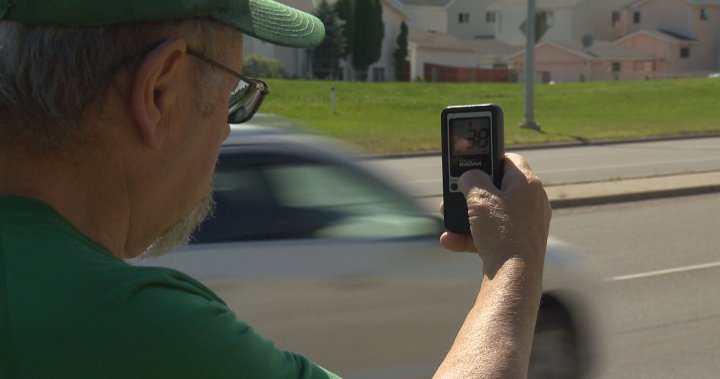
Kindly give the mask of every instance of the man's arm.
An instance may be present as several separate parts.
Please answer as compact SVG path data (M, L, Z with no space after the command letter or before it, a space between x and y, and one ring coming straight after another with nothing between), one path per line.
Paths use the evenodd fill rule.
M436 373L435 378L526 378L536 317L542 290L542 278L544 259L551 216L551 209L541 182L531 171L529 166L522 157L514 154L507 154L502 188L498 190L486 174L478 170L467 172L460 178L460 186L467 199L472 236L446 233L441 238L441 243L449 250L478 252L484 263L484 278L476 302L460 330L452 347Z

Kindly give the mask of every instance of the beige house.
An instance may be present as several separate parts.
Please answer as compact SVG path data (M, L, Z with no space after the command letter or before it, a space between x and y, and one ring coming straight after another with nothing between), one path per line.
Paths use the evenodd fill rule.
M538 0L538 10L552 25L536 48L536 68L545 80L563 81L621 79L633 79L706 75L711 72L720 70L720 0ZM498 24L506 23L508 17L516 22L521 18L523 0L501 0L489 9L498 11ZM500 40L519 42L524 37L517 28L499 25L496 36ZM524 51L519 51L506 58L510 66L520 72L524 71Z
M606 41L594 41L587 46L583 45L557 42L542 42L535 47L535 62L536 80L544 82L574 82L581 81L643 79L649 77L653 74L653 57ZM520 73L520 79L524 81L525 61L525 51L522 50L506 58L510 65Z
M506 66L503 57L513 52L513 48L507 44L493 38L495 31L495 14L487 9L495 0L401 0L405 6L410 33L409 40L409 57L412 80L423 79L428 81L428 66L440 66L461 69L490 69ZM442 74L432 76L443 81Z
M673 76L700 75L720 70L720 0L638 0L618 12L620 20L619 25L623 36L615 42L620 45L637 50L655 57L656 68L659 76Z
M426 64L430 64L456 67L483 68L505 65L501 58L513 51L505 44L492 41L494 29L494 14L486 12L492 0L401 0L383 2L383 17L385 24L385 39L383 56L378 63L371 67L371 79L381 79L380 71L384 69L386 73L385 79L394 80L394 68L393 55L396 45L396 39L400 29L400 23L404 20L410 29L409 44L410 79L424 78Z
M431 31L422 31L412 29L409 36L409 55L411 71L411 79L415 80L420 79L427 80L426 70L428 65L433 65L464 68L473 68L490 69L507 66L503 58L517 49L493 39L462 39L448 34ZM442 76L439 80L443 81Z
M515 50L505 44L496 42L491 39L495 27L494 13L488 12L487 7L495 0L382 0L385 35L380 60L369 67L368 81L395 80L394 60L393 56L396 46L396 40L400 30L400 25L404 20L410 29L409 46L410 78L423 78L425 64L486 68L504 64L502 58ZM281 61L285 69L285 75L289 77L308 78L312 76L309 55L306 50L276 46L245 36L245 53L272 57ZM313 12L321 0L278 0L306 12ZM345 79L352 78L349 62L341 62L341 76ZM328 0L331 4L336 0Z
M550 27L543 36L541 41L555 41L579 43L584 36L590 36L598 40L612 40L624 34L613 21L613 12L623 8L635 0L536 0L536 10L539 14ZM488 8L488 12L495 12L495 38L510 45L525 46L526 38L520 27L527 17L527 0L497 0Z
M448 34L463 39L492 38L494 34L494 13L488 11L488 6L495 0L401 0L405 7L409 23L417 30L431 31Z
M701 72L704 73L708 70L698 70L695 66L698 60L691 60L692 51L697 51L696 47L698 43L696 40L669 32L660 30L640 30L619 39L616 44L638 51L653 57L653 76L658 77L669 76L692 75L697 75Z
M406 12L408 25L415 29L447 34L448 28L448 24L447 5L453 0L400 0L403 4Z

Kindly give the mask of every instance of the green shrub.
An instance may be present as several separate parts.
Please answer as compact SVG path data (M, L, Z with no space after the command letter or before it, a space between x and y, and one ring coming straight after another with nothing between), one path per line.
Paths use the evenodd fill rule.
M252 54L248 54L244 60L244 70L245 74L251 77L266 78L284 78L284 68L282 64L279 60L258 55Z

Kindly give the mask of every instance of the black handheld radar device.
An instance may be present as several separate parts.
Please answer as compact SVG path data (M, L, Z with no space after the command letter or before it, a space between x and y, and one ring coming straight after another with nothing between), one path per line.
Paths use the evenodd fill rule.
M442 139L442 156L444 219L445 229L451 232L469 234L470 230L467 204L464 194L460 191L458 183L460 176L468 170L479 169L487 173L492 179L497 188L501 187L504 154L503 111L499 105L494 104L450 106L442 111L441 119Z

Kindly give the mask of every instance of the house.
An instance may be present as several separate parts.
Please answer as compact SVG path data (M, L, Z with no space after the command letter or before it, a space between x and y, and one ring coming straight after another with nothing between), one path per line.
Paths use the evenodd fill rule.
M535 49L535 64L536 78L546 83L551 81L560 82L570 82L600 80L612 80L641 79L650 77L654 74L653 57L606 41L594 41L586 39L585 44L579 43L548 41L539 43ZM511 55L506 58L512 68L521 74L521 80L525 71L525 49Z
M705 75L720 68L720 0L537 0L539 13L551 26L536 46L535 61L536 73L544 80L562 81L626 79ZM496 39L518 44L524 36L515 25L521 17L523 0L500 0L488 9L497 12L498 25ZM519 72L524 72L524 51L518 51L506 58L510 67ZM512 25L507 25L508 19L513 20Z
M402 0L410 29L409 44L410 77L414 80L467 81L508 81L508 76L503 57L515 51L512 47L502 42L493 39L495 28L495 13L487 11L493 0Z
M411 78L423 78L426 63L461 67L484 68L505 65L501 58L514 51L505 44L497 43L491 39L494 29L493 13L489 17L486 8L493 1L463 0L382 0L384 31L385 36L380 59L368 68L368 81L396 80L393 54L396 48L396 40L400 30L400 24L404 21L410 27L409 50ZM277 46L246 36L244 40L244 54L256 54L275 58L283 62L286 77L305 78L312 78L309 54L305 49L288 48ZM282 2L304 11L312 13L321 0L279 0ZM351 68L348 62L341 62L341 78L347 79L352 77ZM480 39L485 41L474 41Z
M501 58L513 51L508 46L491 40L495 21L488 19L486 9L491 1L475 0L381 0L385 30L381 56L378 62L369 67L368 81L396 80L395 74L394 53L401 23L405 22L410 30L408 51L409 49L410 79L424 78L426 64L447 65L457 67L484 68L505 65ZM350 65L346 61L342 66L345 78L349 78ZM477 39L490 39L490 41L478 42Z
M401 0L405 6L405 10L413 27L418 30L432 31L446 34L463 39L492 38L494 34L494 13L488 13L487 8L494 0Z
M615 43L622 46L636 50L655 57L654 63L659 76L672 76L701 75L720 70L720 0L638 0L618 11L619 21L623 34Z
M623 34L614 15L616 10L627 6L633 0L536 0L536 10L540 18L548 27L535 48L535 62L536 78L544 82L553 81L560 82L573 81L645 78L653 74L652 56L636 51L629 47L615 45L612 41ZM526 37L520 27L527 19L527 0L499 0L489 7L490 11L496 12L496 39L519 47L514 53L505 58L510 68L518 72L521 80L525 70L525 49Z
M613 12L632 2L634 0L536 0L536 11L543 20L549 27L542 37L542 41L555 41L577 43L585 36L590 36L597 40L613 40L623 34L613 22ZM495 12L495 38L500 41L520 47L525 45L526 38L520 27L527 20L527 0L498 0L488 7L488 12Z
M493 39L463 39L444 33L411 29L409 37L409 56L412 80L438 81L509 81L504 58L516 50L516 48ZM465 80L455 77L442 77L442 71L456 71L460 69L472 69L475 74L468 72ZM491 70L500 70L493 74ZM436 72L432 73L433 68Z

